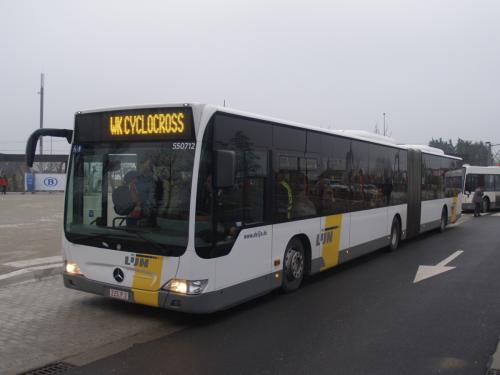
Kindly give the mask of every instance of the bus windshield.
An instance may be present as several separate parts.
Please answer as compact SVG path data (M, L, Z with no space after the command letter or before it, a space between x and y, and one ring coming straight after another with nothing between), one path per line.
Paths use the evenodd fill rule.
M188 240L189 205L195 144L190 142L182 143L183 147L175 142L113 142L108 143L86 143L73 145L71 158L65 210L65 234L70 242L116 250L178 256L184 253Z

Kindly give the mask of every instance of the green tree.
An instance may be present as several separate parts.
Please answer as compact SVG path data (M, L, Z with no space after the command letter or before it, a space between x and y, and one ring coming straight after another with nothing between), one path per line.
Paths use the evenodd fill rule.
M455 145L453 144L452 140L445 141L441 138L437 139L433 139L429 142L429 146L438 148L444 151L446 154L460 157L463 159L463 163L466 164L481 166L485 166L489 165L493 159L493 155L490 152L489 146L485 143L481 141L479 142L475 142L466 140L458 139Z
M456 155L457 153L456 148L453 144L452 140L450 138L446 143L441 137L438 139L434 139L434 138L429 142L429 146L441 149L442 150L448 155Z

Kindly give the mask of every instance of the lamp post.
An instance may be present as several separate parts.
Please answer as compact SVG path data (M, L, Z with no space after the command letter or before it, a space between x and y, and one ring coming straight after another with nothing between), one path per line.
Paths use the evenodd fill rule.
M40 90L38 93L40 96L40 129L44 128L43 127L43 115L44 95L44 75L45 74L41 73L41 79ZM44 136L40 137L40 155L43 155L43 137Z
M492 154L492 147L496 146L500 146L500 142L499 144L493 144L489 141L486 141L485 144L488 145L489 152L488 157L488 163L489 165L493 165L494 164L494 160L491 159L494 158ZM495 158L498 153L498 151L495 155Z
M386 136L386 114L384 111L383 116L383 135Z

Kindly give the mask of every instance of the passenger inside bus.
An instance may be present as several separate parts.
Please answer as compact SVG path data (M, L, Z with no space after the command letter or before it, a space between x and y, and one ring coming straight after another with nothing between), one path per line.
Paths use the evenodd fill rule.
M296 184L297 194L295 194L295 201L292 208L292 218L298 218L311 216L316 215L317 212L314 204L309 198L308 179L304 174L300 173L297 175Z
M335 212L336 208L335 203L334 190L330 187L326 187L322 192L322 202L321 200L322 206L322 210L324 214Z
M115 212L120 215L127 217L126 222L126 226L155 226L155 222L157 210L157 196L156 192L159 190L161 195L161 189L156 188L159 182L154 180L153 173L153 164L151 159L147 157L143 157L138 163L138 170L132 170L126 173L123 180L123 185L113 190L112 196Z
M284 220L292 218L293 200L293 192L292 188L287 180L283 171L281 171L276 174L277 188L276 199L276 213L279 220Z

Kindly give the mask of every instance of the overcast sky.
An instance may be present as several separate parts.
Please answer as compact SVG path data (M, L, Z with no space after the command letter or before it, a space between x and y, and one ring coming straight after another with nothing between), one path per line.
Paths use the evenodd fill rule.
M215 0L183 1L0 0L0 152L23 152L25 139L39 124L39 81L42 70L46 74L45 127L72 128L74 111L101 107L178 102L197 102L221 104L225 98L230 107L280 118L336 129L359 129L372 131L376 123L382 128L384 111L393 137L404 143L427 143L431 137L456 138L500 142L500 0L400 0L260 1ZM54 153L62 149L64 143L54 142Z

